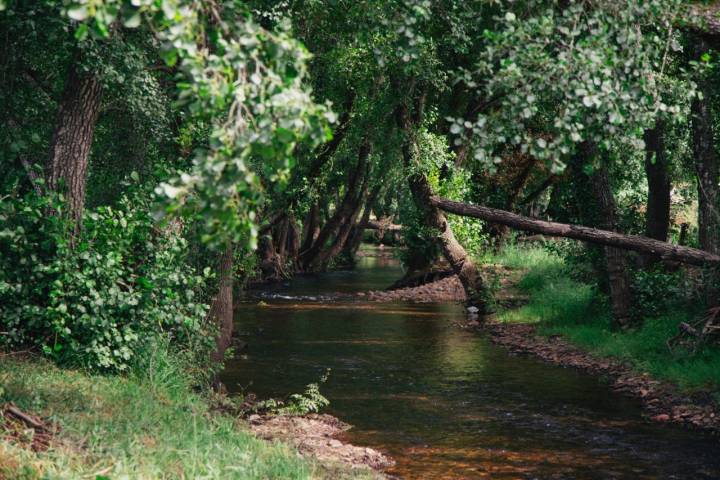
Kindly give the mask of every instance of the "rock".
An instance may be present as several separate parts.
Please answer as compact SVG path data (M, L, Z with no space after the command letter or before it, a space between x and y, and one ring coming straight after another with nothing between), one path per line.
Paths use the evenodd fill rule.
M661 422L666 422L670 420L670 416L667 414L660 414L652 417L650 418L654 421Z
M334 439L331 439L328 444L330 446L336 448L342 447L343 445L343 443L338 440Z
M470 306L466 308L466 311L470 314L476 314L479 312L479 308L478 308L474 306Z

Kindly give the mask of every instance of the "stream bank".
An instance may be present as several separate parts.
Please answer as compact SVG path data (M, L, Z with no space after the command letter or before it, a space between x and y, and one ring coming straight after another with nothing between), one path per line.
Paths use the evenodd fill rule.
M583 479L720 479L720 445L702 432L691 432L677 425L648 422L642 416L642 404L635 398L621 395L595 376L579 369L561 368L530 355L515 355L503 346L493 345L490 333L456 327L468 323L461 306L454 302L367 301L367 292L380 292L404 274L397 263L384 258L363 258L356 271L334 271L322 275L298 277L280 289L259 291L239 307L235 329L248 345L241 358L227 365L223 380L230 391L254 392L261 398L281 398L316 381L328 367L333 370L327 383L322 385L321 393L331 401L327 412L354 426L337 437L338 442L376 449L397 462L384 473L404 478Z
M496 321L492 315L485 321L472 320L459 326L475 329L487 334L493 343L506 347L514 354L528 354L559 366L575 368L607 379L616 392L639 399L642 403L645 417L654 422L672 422L720 435L720 407L710 391L697 391L693 393L684 393L677 385L655 379L649 374L641 372L624 362L610 358L603 358L574 346L560 335L544 336L539 334L533 324ZM460 280L455 275L440 280L415 287L394 290L361 292L357 296L376 302L402 302L421 303L444 302L461 302L466 299ZM496 278L500 287L497 301L503 308L515 308L531 299L517 289L517 283L523 272L498 265L484 265L484 274Z

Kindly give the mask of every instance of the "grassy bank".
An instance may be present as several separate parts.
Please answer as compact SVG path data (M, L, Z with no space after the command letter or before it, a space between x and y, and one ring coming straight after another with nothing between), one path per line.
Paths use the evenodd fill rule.
M93 376L77 371L62 370L40 359L21 360L4 354L0 359L0 402L14 402L22 411L35 413L60 425L60 431L47 451L36 453L0 436L0 479L66 478L71 479L87 478L96 480L119 479L206 478L271 479L317 478L324 476L319 467L301 458L288 447L259 440L246 430L243 423L230 416L210 412L207 400L193 391L180 373L169 364L154 369L155 373L144 378L126 378L115 376Z
M706 348L694 355L680 351L670 352L666 344L667 339L676 334L678 323L692 319L692 315L685 310L668 311L659 316L642 319L642 327L617 333L610 328L609 306L594 287L574 279L559 256L537 247L524 247L510 246L491 260L506 266L526 270L517 287L529 296L529 302L521 308L504 312L500 316L500 321L536 324L541 335L561 335L576 346L601 356L613 357L628 362L640 371L649 373L656 378L670 381L687 390L704 389L720 392L720 347Z

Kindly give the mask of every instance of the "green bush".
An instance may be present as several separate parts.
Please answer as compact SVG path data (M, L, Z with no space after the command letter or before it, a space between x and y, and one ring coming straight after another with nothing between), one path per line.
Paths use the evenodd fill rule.
M62 200L28 194L24 197L12 195L0 202L0 329L3 333L0 345L9 348L39 349L59 363L112 372L125 371L139 361L138 356L161 335L167 337L180 348L194 344L192 348L200 348L212 336L205 333L207 307L198 297L206 279L187 265L187 244L178 229L159 229L149 214L149 206L135 198L123 198L116 207L103 207L85 211L81 232L71 246L71 224L63 219Z

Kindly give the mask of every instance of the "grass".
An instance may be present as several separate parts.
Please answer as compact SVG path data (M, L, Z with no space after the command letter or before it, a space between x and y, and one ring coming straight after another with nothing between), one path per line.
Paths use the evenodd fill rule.
M20 359L0 355L0 401L12 401L22 410L35 413L58 422L61 430L52 447L45 452L35 453L0 438L0 479L177 479L296 479L321 478L327 473L315 464L302 458L292 449L282 444L265 442L254 437L240 421L228 415L212 412L205 398L193 392L183 377L168 364L151 376L132 378L89 375L85 373L60 369L42 359ZM337 472L333 472L333 477L343 477Z
M684 390L709 390L717 394L720 390L720 347L707 347L695 355L681 351L670 352L666 344L667 339L675 335L679 322L691 320L692 316L686 309L664 312L661 316L642 319L641 327L621 332L611 330L609 307L595 287L573 279L563 261L559 256L539 247L522 247L511 245L492 258L494 262L525 271L517 287L529 296L529 302L521 308L503 312L500 316L501 321L537 324L539 334L544 335L561 335L574 345L600 356L616 358L628 363L639 371L646 372L656 378L671 381Z

